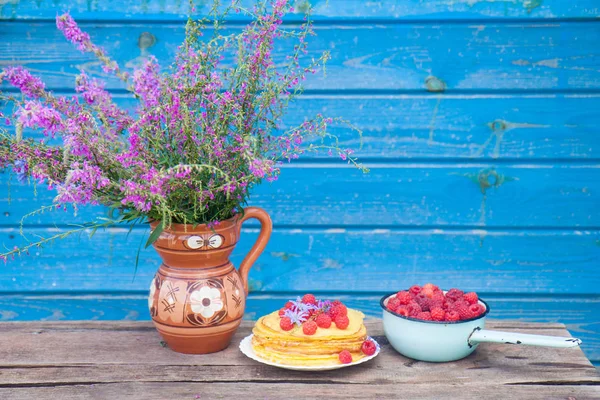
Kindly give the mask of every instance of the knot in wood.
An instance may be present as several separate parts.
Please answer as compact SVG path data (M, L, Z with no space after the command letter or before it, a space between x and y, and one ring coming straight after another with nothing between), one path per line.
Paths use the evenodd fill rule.
M478 177L478 181L480 186L481 192L485 194L485 193L488 188L500 186L501 180L497 172L493 169L487 169L479 172Z
M507 126L504 120L493 120L489 125L492 131L496 132L503 131L505 130Z
M432 92L444 92L446 89L446 85L444 81L437 77L433 76L428 76L425 81L425 84L427 91Z
M138 47L142 50L152 47L156 42L156 38L152 33L148 32L142 32L139 37L138 40Z

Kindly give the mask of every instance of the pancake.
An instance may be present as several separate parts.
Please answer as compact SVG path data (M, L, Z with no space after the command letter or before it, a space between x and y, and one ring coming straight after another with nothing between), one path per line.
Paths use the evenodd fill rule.
M347 314L349 321L348 327L344 329L337 328L333 322L330 328L320 328L312 335L306 335L300 324L296 325L289 331L283 330L280 325L281 318L278 311L272 313L262 317L257 321L253 329L252 347L255 353L262 358L276 363L299 366L320 366L340 364L339 355L343 350L347 350L351 353L353 362L365 357L360 348L367 337L367 332L363 322L364 314L356 310L348 309Z

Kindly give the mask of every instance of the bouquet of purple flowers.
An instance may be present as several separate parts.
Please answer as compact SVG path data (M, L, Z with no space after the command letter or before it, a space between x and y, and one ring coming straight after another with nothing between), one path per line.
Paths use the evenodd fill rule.
M173 64L163 71L154 57L149 57L143 66L130 73L125 71L100 48L92 43L88 34L82 31L69 14L57 16L57 28L82 52L91 52L102 62L104 70L121 79L140 104L134 112L119 108L101 82L81 72L76 79L76 96L58 96L47 90L43 82L22 67L10 67L0 71L0 82L4 80L20 90L21 97L0 93L0 101L14 106L12 112L0 113L9 129L0 129L0 169L12 171L20 180L40 183L57 192L53 205L46 208L89 205L109 206L111 216L79 226L61 236L121 223L132 224L159 220L164 228L173 223L214 225L240 212L254 186L265 180L270 182L278 178L280 162L291 160L306 152L322 152L340 157L367 172L348 149L340 148L337 138L328 132L328 126L347 122L319 115L283 132L278 125L289 104L302 90L301 84L305 77L321 68L328 59L328 53L306 62L307 37L314 34L308 13L304 24L294 27L281 24L284 14L293 11L287 0L263 2L251 10L244 9L235 0L225 7L216 0L208 17L200 20L188 19L185 40L179 48ZM252 20L245 28L232 34L223 32L225 18L231 12L247 14ZM295 40L294 52L276 64L272 55L277 40ZM2 257L10 256L59 238L52 236L5 252ZM45 136L41 141L27 136L31 130L38 130ZM235 53L234 62L223 66L224 53Z

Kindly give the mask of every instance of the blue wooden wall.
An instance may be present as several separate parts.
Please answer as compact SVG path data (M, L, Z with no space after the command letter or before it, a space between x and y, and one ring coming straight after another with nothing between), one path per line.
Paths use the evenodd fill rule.
M306 94L296 103L284 124L293 124L316 112L348 118L364 130L364 145L359 154L373 170L366 176L336 161L323 158L305 159L285 167L278 183L257 188L251 203L265 208L273 216L275 230L267 250L250 273L252 293L248 305L249 319L269 311L286 299L307 292L340 297L355 307L377 316L379 294L426 281L475 290L491 302L494 317L563 323L584 340L587 357L600 363L600 19L599 0L429 0L313 0L317 22L312 51L332 51L327 78L315 77L308 81ZM0 320L113 319L148 319L145 295L158 261L152 250L144 251L134 278L135 253L145 229L137 229L127 238L121 228L98 233L91 242L85 237L58 242L43 252L0 266ZM182 38L187 1L81 0L0 1L0 65L22 64L39 74L57 92L73 92L74 76L80 68L95 76L104 76L98 61L73 49L56 30L53 18L68 8L94 40L126 67L138 66L149 53L166 63ZM17 226L22 215L52 201L52 194L13 182L7 193L8 175L0 175L0 243L8 247L22 243ZM104 213L98 209L84 209L77 215L61 212L39 215L27 221L28 233L47 235ZM257 234L257 226L249 225L234 258L239 263ZM123 105L134 105L118 82L110 79L108 86ZM358 145L355 136L342 128L335 131L349 147ZM284 43L276 52L276 57L289 50ZM300 21L299 15L288 18L289 24ZM199 12L206 11L205 1L198 4ZM301 11L306 0L296 2Z

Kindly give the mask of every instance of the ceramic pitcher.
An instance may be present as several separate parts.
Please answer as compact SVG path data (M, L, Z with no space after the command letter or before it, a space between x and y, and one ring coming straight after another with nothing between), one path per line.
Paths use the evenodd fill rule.
M153 245L163 261L151 284L149 299L150 313L155 326L168 347L177 352L193 354L202 354L220 351L228 346L243 317L248 289L248 274L251 267L264 249L271 235L272 223L268 214L262 209L255 207L247 207L242 214L221 222L215 227L175 224L163 231ZM259 237L237 271L229 258L240 237L242 222L252 218L257 219L261 225ZM152 223L150 228L155 229L158 223Z

